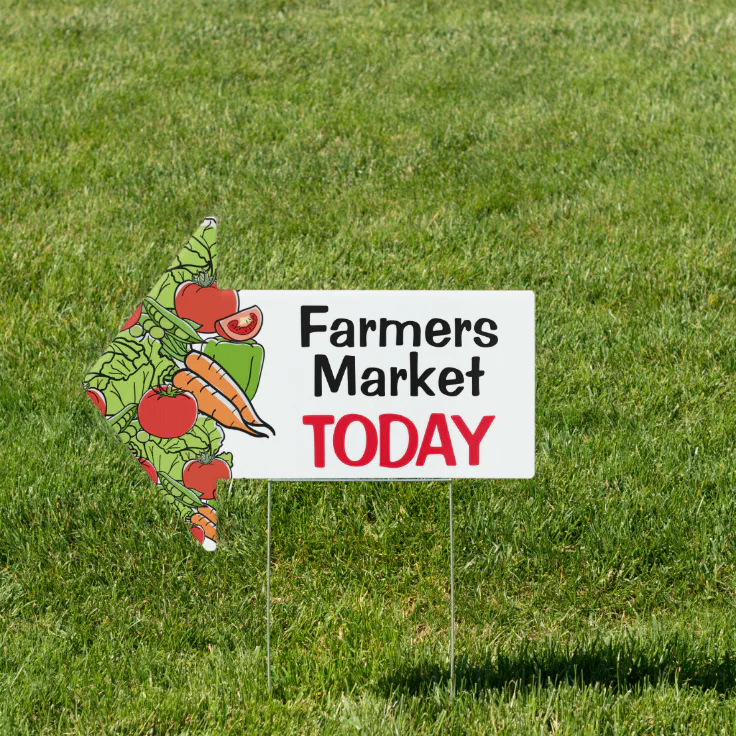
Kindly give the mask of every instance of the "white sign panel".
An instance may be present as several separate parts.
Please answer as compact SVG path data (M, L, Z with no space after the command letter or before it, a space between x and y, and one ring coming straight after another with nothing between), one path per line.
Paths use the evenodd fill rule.
M232 477L298 479L417 478L529 478L534 476L535 383L534 293L527 291L239 291L239 308L258 307L260 323L256 341L264 350L256 396L252 397L260 418L274 430L259 438L226 427L223 450L233 453Z

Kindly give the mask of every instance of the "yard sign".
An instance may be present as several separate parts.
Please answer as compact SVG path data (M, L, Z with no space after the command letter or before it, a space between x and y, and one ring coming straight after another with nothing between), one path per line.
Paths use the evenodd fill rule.
M530 478L534 473L534 293L526 291L262 291L218 289L216 279L216 228L214 218L206 219L85 378L85 391L207 550L216 548L216 483L223 478L323 479Z

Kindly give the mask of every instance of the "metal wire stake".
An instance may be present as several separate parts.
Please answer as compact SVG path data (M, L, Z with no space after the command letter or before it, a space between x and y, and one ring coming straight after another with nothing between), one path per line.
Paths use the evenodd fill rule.
M270 594L271 541L271 480L268 480L267 501L267 555L266 578L266 643L267 665L267 685L269 694L272 691L270 645L271 613L270 608L271 599Z
M455 617L454 594L454 546L453 523L453 504L452 479L449 482L449 522L450 544L450 604L451 620L449 653L450 661L450 696L454 697L455 686L454 677L454 655L455 633Z

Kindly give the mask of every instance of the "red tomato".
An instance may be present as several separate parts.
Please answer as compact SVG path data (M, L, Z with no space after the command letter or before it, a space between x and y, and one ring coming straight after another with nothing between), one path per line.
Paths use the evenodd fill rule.
M183 282L178 288L175 294L175 309L178 316L182 318L191 320L202 326L197 331L203 333L214 333L216 322L236 312L238 307L237 293L233 290L218 290L216 281L208 285L205 280L200 279L196 281Z
M219 479L229 479L231 475L230 468L223 460L216 458L204 457L187 462L183 470L183 482L186 487L200 492L203 500L216 499L216 484Z
M195 538L201 546L204 542L205 536L204 530L201 527L197 526L190 526L190 531Z
M196 420L198 412L197 402L193 395L170 386L159 386L149 390L142 398L138 407L138 419L142 429L150 434L160 438L172 438L179 437L187 433L193 426Z
M154 466L147 460L139 457L138 460L142 468L149 476L154 483L154 484L158 484L158 477L157 472Z
M96 389L87 389L86 393L97 409L104 415L106 414L106 401L103 393Z
M263 320L262 311L256 306L252 306L245 310L228 316L220 321L215 325L217 333L221 336L229 340L240 341L254 339L259 332L262 326Z
M142 305L139 305L131 316L125 323L121 329L123 331L129 329L137 323L141 315L142 309Z

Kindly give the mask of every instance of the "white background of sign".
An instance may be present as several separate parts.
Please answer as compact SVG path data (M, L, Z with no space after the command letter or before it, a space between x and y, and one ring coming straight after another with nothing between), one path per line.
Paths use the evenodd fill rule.
M263 312L263 326L256 339L266 350L259 388L253 402L256 412L277 431L275 438L259 439L228 429L223 449L234 454L233 478L529 478L534 476L535 381L534 352L534 293L526 291L238 291L241 310L256 304ZM448 468L442 455L430 455L420 468L414 461L396 470L379 466L379 454L367 466L350 467L337 460L332 445L333 425L326 428L325 468L314 467L314 428L303 425L303 415L328 414L339 417L354 413L370 418L378 429L379 414L392 413L406 416L418 427L420 444L430 413L446 414L458 465ZM404 346L396 346L391 329L387 347L378 347L378 333L369 333L367 348L333 348L328 333L313 333L310 348L301 348L301 307L305 305L328 305L329 313L314 315L311 322L329 327L336 318L352 319L357 328L360 318L417 321L422 328L422 345L413 348L409 329ZM367 397L360 393L360 374L368 367L409 369L409 352L418 351L420 372L431 366L438 368L427 381L437 395L411 397L407 380L400 383L399 396ZM439 317L454 325L455 317L473 321L487 317L497 324L498 343L492 347L477 347L474 332L463 332L462 348L455 347L454 336L448 346L439 348L428 345L423 336L427 321ZM355 355L358 393L349 397L345 382L337 395L326 390L321 398L314 395L314 355L327 354L335 374L345 354ZM461 395L450 398L436 391L439 369L452 366L464 372L470 370L472 356L480 356L480 396L472 397L469 378ZM470 466L468 446L449 415L461 415L472 432L485 414L496 416L480 446L480 464ZM359 459L365 447L365 432L359 424L352 424L346 435L347 456ZM406 448L407 432L397 424L392 432L392 458L400 457Z

